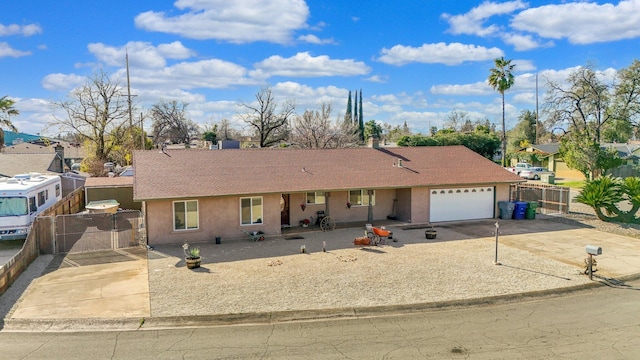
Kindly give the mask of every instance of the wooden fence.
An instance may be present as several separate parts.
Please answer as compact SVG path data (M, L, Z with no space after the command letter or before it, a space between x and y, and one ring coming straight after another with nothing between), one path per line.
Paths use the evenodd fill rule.
M52 249L53 245L53 223L56 215L71 214L79 212L84 209L84 189L82 186L71 193L38 216L32 225L28 236L19 252L5 264L0 268L0 295L4 294L7 289L26 269L41 253L41 249L49 253L48 249Z
M570 188L566 187L544 184L523 183L511 185L510 190L510 201L515 201L538 202L538 212L545 214L565 214L569 212L569 207L571 199Z

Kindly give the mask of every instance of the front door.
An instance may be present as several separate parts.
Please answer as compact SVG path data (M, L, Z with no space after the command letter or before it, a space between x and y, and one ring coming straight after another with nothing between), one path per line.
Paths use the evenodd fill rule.
M282 194L281 197L280 201L281 215L281 225L284 226L289 226L290 224L290 208L289 199L290 195L288 194Z

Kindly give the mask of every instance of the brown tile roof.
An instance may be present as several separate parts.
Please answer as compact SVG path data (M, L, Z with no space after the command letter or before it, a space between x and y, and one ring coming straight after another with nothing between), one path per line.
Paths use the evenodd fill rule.
M487 159L462 146L443 147L406 147L374 149L370 148L335 149L290 149L168 150L166 154L156 150L134 152L135 179L134 184L134 200L141 200L229 195L315 191L321 190L330 191L362 188L367 189L421 186L445 186L521 182L521 178ZM397 165L402 159L402 167Z
M122 177L90 177L86 178L85 183L85 187L124 187L129 186L130 188L133 184L133 177L129 176L124 176Z

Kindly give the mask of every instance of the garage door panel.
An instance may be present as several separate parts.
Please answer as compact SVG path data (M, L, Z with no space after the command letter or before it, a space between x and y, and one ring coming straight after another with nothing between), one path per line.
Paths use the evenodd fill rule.
M448 188L432 189L430 193L430 221L433 222L494 218L494 187L475 187L473 188Z

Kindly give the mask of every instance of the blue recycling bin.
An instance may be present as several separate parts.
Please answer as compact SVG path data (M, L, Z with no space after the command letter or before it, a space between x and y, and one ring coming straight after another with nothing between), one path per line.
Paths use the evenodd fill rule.
M528 202L516 202L514 211L513 216L514 219L519 220L525 219L526 211L526 210L528 206Z

